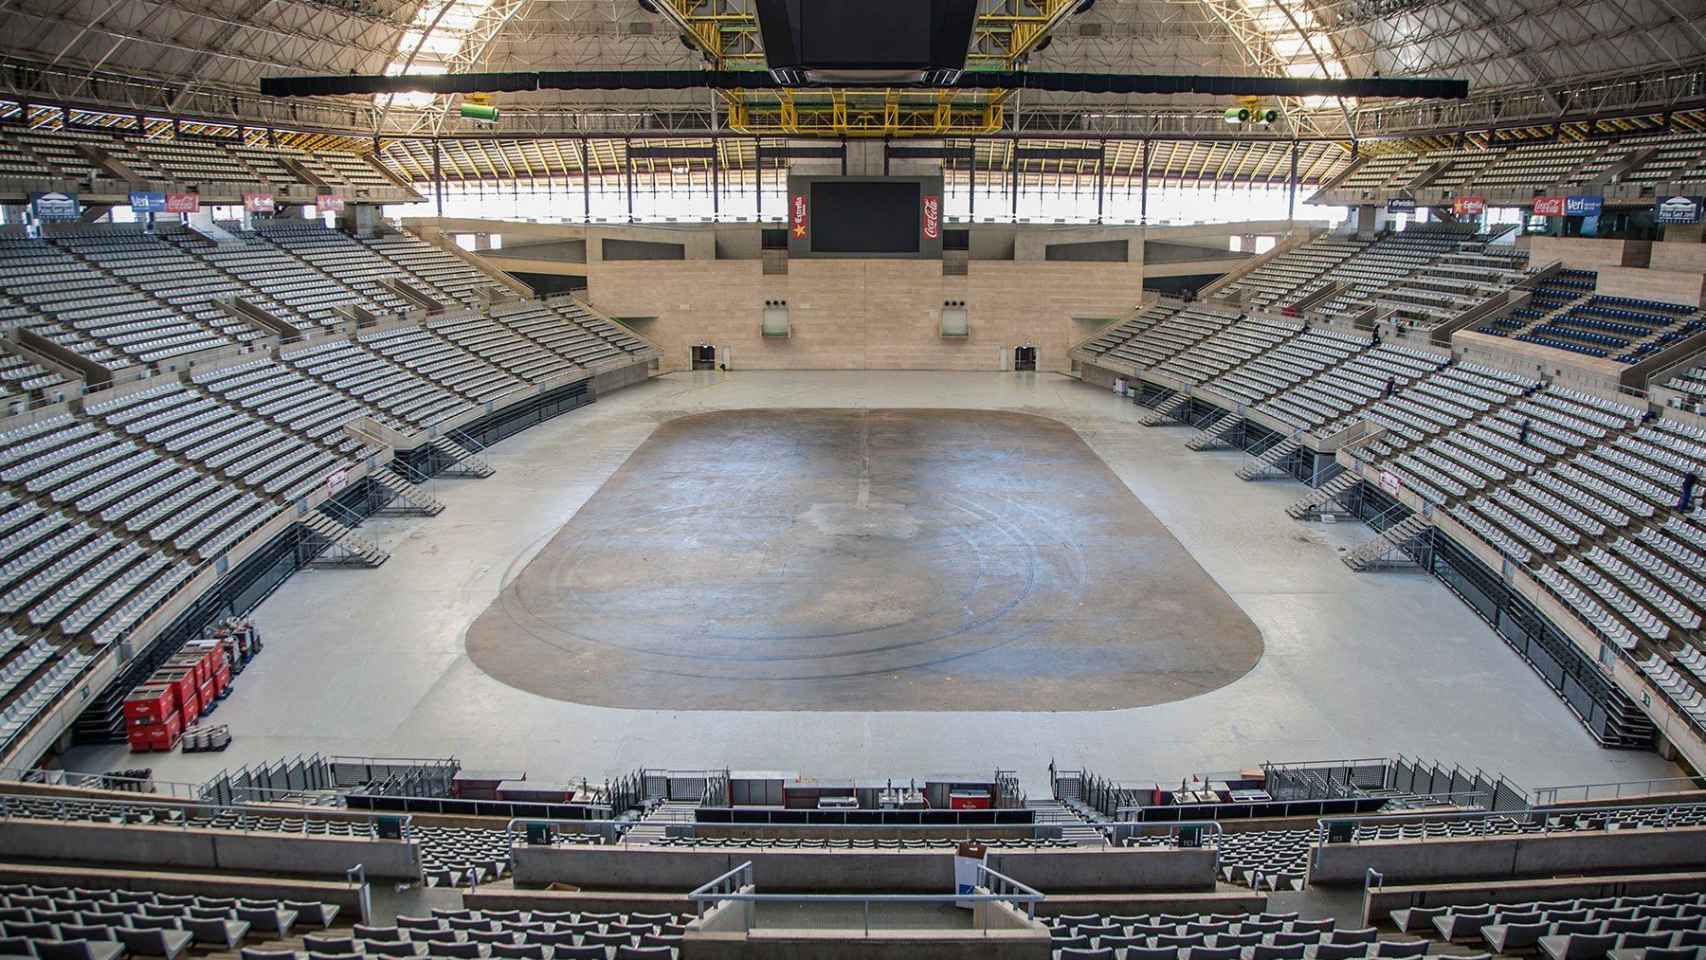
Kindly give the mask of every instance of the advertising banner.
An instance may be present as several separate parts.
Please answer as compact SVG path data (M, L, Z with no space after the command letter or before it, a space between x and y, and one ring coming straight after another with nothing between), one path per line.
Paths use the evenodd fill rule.
M244 209L250 212L273 213L275 208L273 195L269 193L243 193Z
M922 199L923 217L922 233L926 240L934 240L940 238L940 197L932 194L925 194Z
M1565 215L1573 216L1595 217L1601 215L1603 208L1603 197L1599 196L1572 195L1566 198Z
M1485 198L1481 196L1462 196L1453 198L1452 205L1453 212L1458 215L1479 215L1485 211Z
M1410 213L1415 211L1417 207L1416 202L1413 198L1394 197L1388 199L1386 207L1388 213Z
M1655 222L1662 224L1694 224L1700 222L1702 211L1702 198L1698 196L1667 196L1657 198L1655 205Z
M806 239L809 234L808 204L806 195L801 193L791 195L790 211L792 234L795 239Z
M29 194L28 200L34 218L39 221L74 221L80 218L81 208L76 194L59 192L36 192Z
M1566 208L1566 198L1559 196L1538 196L1533 199L1533 213L1537 215L1550 216L1563 216Z
M193 213L200 211L200 204L199 195L194 193L170 193L165 195L165 212L172 213Z
M131 192L129 196L130 206L135 213L157 213L166 212L166 194L159 192Z
M344 197L337 194L327 194L316 197L316 207L319 212L343 212L345 205Z

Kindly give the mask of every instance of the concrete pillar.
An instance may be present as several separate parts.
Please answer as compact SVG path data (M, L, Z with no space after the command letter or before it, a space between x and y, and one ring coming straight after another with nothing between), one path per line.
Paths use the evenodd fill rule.
M474 235L475 247L475 251L483 251L491 249L491 235L486 233L479 233Z
M1372 205L1361 205L1356 208L1356 233L1359 238L1372 238L1379 228L1379 208Z
M378 231L382 217L378 206L348 204L337 216L337 225L340 230L355 236L369 237L375 235Z

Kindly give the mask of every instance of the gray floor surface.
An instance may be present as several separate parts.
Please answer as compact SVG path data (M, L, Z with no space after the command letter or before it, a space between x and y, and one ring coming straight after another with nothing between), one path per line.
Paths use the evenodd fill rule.
M236 738L222 754L129 755L123 747L79 748L65 762L75 770L151 765L159 778L195 783L223 768L309 753L460 758L466 766L526 769L534 780L606 779L641 767L785 769L822 777L894 777L1014 769L1034 796L1046 794L1048 762L1138 782L1278 762L1403 755L1479 767L1530 787L1670 776L1676 769L1652 753L1601 750L1561 702L1482 621L1431 577L1413 572L1353 574L1338 560L1342 550L1371 536L1361 524L1299 524L1282 511L1306 489L1285 479L1245 483L1234 476L1242 454L1186 450L1187 430L1138 426L1142 410L1104 391L1052 373L756 372L670 374L503 441L484 455L499 471L492 478L436 480L434 492L449 505L437 518L377 518L362 529L394 554L379 570L309 570L295 576L255 612L268 644L215 716ZM1068 424L1261 630L1264 652L1247 676L1199 696L1125 710L1082 710L1067 687L1022 711L845 711L625 709L572 703L509 686L482 671L465 650L469 627L664 421L711 411L794 407L1016 410ZM1131 604L1150 603L1146 591L1132 591Z
M469 630L468 649L477 667L511 686L576 703L635 708L666 704L698 710L993 710L1114 709L1180 700L1232 683L1253 668L1262 651L1259 630L1069 426L1052 419L1004 411L769 408L690 415L664 423L504 590Z

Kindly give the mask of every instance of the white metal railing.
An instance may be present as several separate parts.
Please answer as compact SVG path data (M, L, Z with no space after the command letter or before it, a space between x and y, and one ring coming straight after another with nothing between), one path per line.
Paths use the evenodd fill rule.
M194 802L203 801L206 784L164 780L151 777L135 777L112 773L91 773L67 770L9 766L0 768L0 791L9 783L36 784L80 789L125 792L156 798ZM257 803L276 796L277 791L232 786L233 793L267 794L253 799ZM103 802L125 802L118 798L88 798Z
M686 898L694 903L696 915L703 917L707 909L727 902L748 903L782 903L794 905L857 903L862 906L864 936L870 936L870 907L872 903L929 904L1005 903L1017 910L1022 908L1028 919L1035 920L1035 905L1046 900L1046 896L1033 888L978 863L973 891L968 893L916 894L835 894L761 893L748 890L755 887L752 861L747 861L709 881L689 893ZM983 932L988 933L988 913L985 913Z
M1700 782L1687 776L1638 780L1542 787L1532 791L1534 806L1548 806L1560 803L1612 799L1656 793L1689 792L1701 790Z

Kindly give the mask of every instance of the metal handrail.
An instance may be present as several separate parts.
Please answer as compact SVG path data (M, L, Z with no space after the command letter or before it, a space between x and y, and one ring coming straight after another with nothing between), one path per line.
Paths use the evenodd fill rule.
M371 912L371 889L367 881L364 864L359 863L346 870L346 880L358 887L358 907L361 919L364 924L370 922Z
M1605 788L1612 788L1612 798L1621 798L1625 787L1641 787L1650 789L1658 785L1679 785L1682 790L1701 790L1700 780L1688 777L1670 777L1542 787L1532 790L1536 806L1546 806L1560 802L1557 795L1564 791L1582 791L1581 800L1592 800L1594 791ZM1541 803L1541 796L1548 798Z
M1046 896L1039 891L989 868L981 862L976 864L977 888L986 889L988 893L900 894L819 894L742 892L743 888L755 886L752 861L747 861L687 893L687 899L694 903L696 915L703 917L708 904L714 905L725 902L820 904L835 903L861 903L864 908L864 933L869 936L869 907L873 903L943 904L988 903L1007 903L1017 908L1022 904L1029 919L1035 920L1035 905L1046 900Z
M1354 825L1427 821L1450 821L1500 818L1532 822L1600 813L1624 813L1645 808L1665 810L1665 819L1657 829L1667 829L1671 816L1681 810L1706 809L1706 799L1668 803L1559 808L1536 806L1523 810L1499 811L1493 810L1438 813L1383 814L1317 818L1316 823L1318 833L1316 846L1326 846L1328 823L1350 822ZM1406 842L1451 839L1452 838L1422 837L1404 838Z

